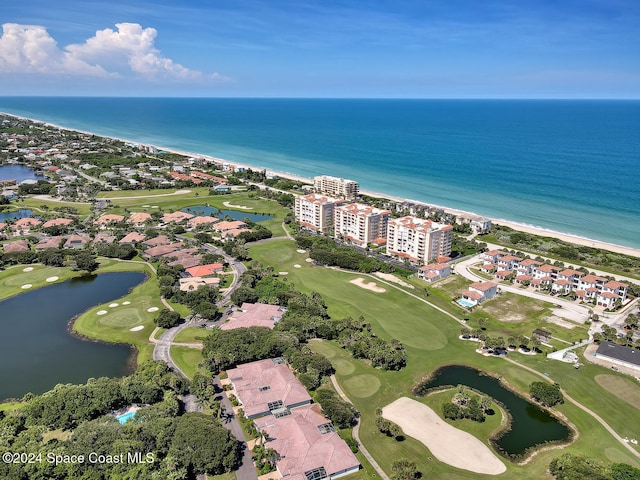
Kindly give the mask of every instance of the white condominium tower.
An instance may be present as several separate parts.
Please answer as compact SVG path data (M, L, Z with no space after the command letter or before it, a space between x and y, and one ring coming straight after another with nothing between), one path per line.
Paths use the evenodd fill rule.
M365 248L368 244L384 244L386 240L387 225L390 217L390 211L377 208L362 204L354 203L335 208L334 230L336 239L341 236L353 243Z
M324 175L314 177L314 189L316 193L319 193L334 197L349 199L355 199L359 192L359 186L358 182L351 180L329 176Z
M332 198L317 194L310 194L303 196L296 196L295 201L295 214L296 222L303 227L322 233L327 233L333 228L334 214L334 207L343 203L341 199Z
M426 264L440 256L449 256L451 252L452 232L452 226L410 216L406 216L389 221L387 232L387 254L396 257L405 259L418 264Z

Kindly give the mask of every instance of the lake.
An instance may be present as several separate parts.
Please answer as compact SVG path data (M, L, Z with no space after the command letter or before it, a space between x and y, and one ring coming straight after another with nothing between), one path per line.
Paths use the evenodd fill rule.
M479 371L469 367L454 365L440 368L435 372L433 377L422 386L422 392L438 387L464 385L488 395L502 404L509 412L512 418L511 430L492 442L495 448L509 458L520 457L526 454L530 449L547 442L567 441L570 437L571 433L569 428L543 409L519 396L501 385L497 379L483 374Z
M10 212L6 212L0 211L0 222L5 222L8 220L13 220L30 217L32 213L32 210L26 209L22 209Z
M242 221L247 218L253 222L259 222L268 220L275 217L272 215L257 213L252 213L244 211L226 210L220 210L215 207L207 206L194 206L190 207L184 208L181 211L200 216L212 216L223 219L226 215L235 220Z
M137 272L121 272L76 278L15 296L0 302L0 326L3 340L0 352L0 399L19 398L28 392L39 394L52 388L59 383L84 383L88 378L105 376L112 377L127 375L135 369L135 350L127 344L109 344L82 339L69 332L69 321L79 314L96 305L120 298L145 279L145 275Z
M0 180L14 180L18 183L28 179L37 180L41 180L46 178L41 175L37 175L34 171L27 167L22 165L2 165L0 168Z

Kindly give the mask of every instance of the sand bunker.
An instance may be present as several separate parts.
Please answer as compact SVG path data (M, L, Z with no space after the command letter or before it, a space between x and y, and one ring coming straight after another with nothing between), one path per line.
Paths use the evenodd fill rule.
M494 453L480 440L468 433L451 426L443 420L430 408L425 405L406 397L403 397L382 408L383 417L399 425L405 434L422 442L438 460L454 467L482 474L496 475L506 471L506 467Z
M159 310L159 308L157 307L151 307L147 309L147 312L155 312Z
M32 287L32 284L25 284L20 288L24 289L28 289Z
M112 303L108 305L110 306L108 307L113 308L117 307L120 305L117 303Z
M123 305L128 305L132 302L128 301L126 301L121 304Z
M27 267L22 270L24 272L29 272L33 271L34 268L32 267Z
M313 263L314 260L310 258L308 258L304 260L308 263Z
M151 206L149 205L142 205L143 208L148 208Z
M108 313L106 310L99 310L99 311L95 313L100 316L104 315Z
M46 282L53 282L58 280L60 278L57 276L52 276L47 278L46 277Z
M280 275L288 275L288 272L284 271L282 271L277 273Z
M302 249L297 249L297 251L296 249L297 253L303 254L306 253L306 250Z
M150 207L156 209L160 207L156 205Z
M294 264L294 266L293 264L294 268L301 268L301 265L299 264Z
M240 205L236 205L232 204L229 202L223 202L223 205L230 208L234 208L247 210L251 210L254 208L245 206Z
M412 289L416 288L414 286L402 280L391 274L379 272L375 272L374 275L387 281Z
M137 326L130 328L130 331L139 331L143 329L145 327L142 325L138 325L140 326Z
M177 191L173 193L177 195L180 194L184 194L191 193L191 190L185 189L181 189L183 190L177 190Z
M355 285L364 289L372 291L376 293L382 293L386 292L386 289L378 286L375 282L367 282L361 277L354 279L349 282Z

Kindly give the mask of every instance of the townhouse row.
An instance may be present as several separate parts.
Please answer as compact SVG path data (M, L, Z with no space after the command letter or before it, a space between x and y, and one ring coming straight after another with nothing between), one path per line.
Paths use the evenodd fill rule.
M372 245L386 245L387 255L417 264L426 264L441 257L448 257L451 252L453 226L411 216L392 219L390 210L385 210L359 203L348 203L344 200L315 193L296 197L295 202L295 218L299 225L316 232L326 234L332 234L337 238L342 238L362 248Z
M320 405L314 403L306 390L282 358L272 358L243 364L227 371L229 380L235 394L247 418L253 419L258 430L264 434L265 447L274 449L277 453L276 467L278 475L270 474L270 478L282 478L288 480L311 480L334 479L359 471L360 464L345 441L341 439L332 423L323 415Z
M515 274L514 283L529 285L537 289L547 289L556 294L565 295L573 292L577 300L595 304L605 308L613 308L616 304L625 302L627 298L628 285L624 283L569 268L560 267L530 259L524 259L510 254L501 250L491 250L483 254L483 264L480 270L494 275L498 279L503 280Z

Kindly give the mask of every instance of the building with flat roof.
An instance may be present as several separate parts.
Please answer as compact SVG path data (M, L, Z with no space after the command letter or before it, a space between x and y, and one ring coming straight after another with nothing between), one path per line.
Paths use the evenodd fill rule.
M304 387L298 380L282 358L273 358L243 364L227 371L228 377L234 388L236 395L248 419L270 414L274 411L285 408L290 409L309 404L312 400Z
M302 196L296 196L294 209L296 222L301 226L320 233L329 233L333 227L334 221L334 213L335 207L342 204L343 200L318 194L309 194Z
M283 411L281 415L266 416L254 421L258 430L266 433L266 447L274 449L278 455L276 467L281 478L289 480L306 480L335 479L358 471L360 464L344 440L341 439L333 425L322 413L319 404L302 406L292 411Z
M451 252L453 226L409 216L390 220L387 229L387 254L401 259L406 259L413 263L426 264L440 256L450 256Z
M320 194L324 194L329 196L352 200L356 198L359 192L359 183L355 181L347 179L324 175L314 177L314 191Z
M387 227L391 213L389 210L385 210L358 203L354 203L336 207L334 214L334 234L337 239L341 237L363 248L370 244L376 244L380 245L386 243L387 231Z
M609 341L602 341L596 351L595 356L612 362L619 365L635 369L640 369L640 351L636 349L616 344Z

